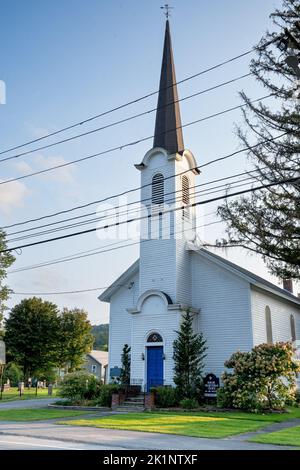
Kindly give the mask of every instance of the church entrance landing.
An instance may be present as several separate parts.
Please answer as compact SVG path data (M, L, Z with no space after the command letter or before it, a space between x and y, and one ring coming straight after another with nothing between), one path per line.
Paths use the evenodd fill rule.
M163 346L147 346L147 392L149 392L151 387L163 385Z

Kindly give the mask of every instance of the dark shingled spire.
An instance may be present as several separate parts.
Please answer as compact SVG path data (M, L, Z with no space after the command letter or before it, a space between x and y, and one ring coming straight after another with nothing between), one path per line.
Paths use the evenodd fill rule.
M170 153L172 154L182 152L184 149L183 137L181 125L180 109L179 106L174 62L170 32L169 22L167 19L166 25L163 56L162 63L158 101L156 119L154 139L153 147L162 147Z

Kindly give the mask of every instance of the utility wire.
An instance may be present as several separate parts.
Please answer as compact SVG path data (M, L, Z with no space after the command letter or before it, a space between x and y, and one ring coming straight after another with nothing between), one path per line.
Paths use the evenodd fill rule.
M130 243L123 244L119 241L105 246L104 249L99 250L99 249L90 250L65 257L60 258L41 263L36 264L23 267L9 271L8 274L11 274L25 271L53 265L84 258L121 249L126 247L133 246L145 243L151 241L151 239L139 239L138 241ZM202 225L194 226L194 230L217 224L222 223L222 219L217 221L211 222ZM170 234L171 236L177 233L182 232L190 231L190 229L184 230L176 231ZM88 251L94 251L91 253Z
M126 210L119 212L114 213L107 216L102 216L91 219L84 221L71 224L40 232L37 232L6 240L6 243L10 243L16 241L18 241L54 233L65 230L105 220L115 219L125 215L140 214L144 209L139 207L128 211ZM197 195L204 195L204 196L215 193L220 192L226 189L227 185L222 184L214 187L203 190L195 191L190 193L191 199ZM255 177L250 177L242 179L236 181L232 181L230 184L231 189L244 186L249 184L252 182L257 181ZM164 204L175 204L182 199L181 194L174 198L168 199L164 201ZM181 189L175 192L181 192ZM194 186L195 189L198 186ZM236 184L241 183L243 184Z
M34 246L60 240L82 235L94 232L101 230L126 224L136 221L153 218L154 215L150 214L137 218L129 219L124 221L118 222L95 228L88 229L83 231L67 234L52 238L44 240L33 242L26 244L4 249L0 251L0 253L9 252L16 250ZM161 211L156 214L155 217L185 209L189 207L196 207L196 206L214 202L221 199L226 199L235 196L275 186L281 184L290 183L294 182L299 181L299 177L280 180L253 188L232 193L206 200L182 206L172 209L165 211Z
M0 185L2 185L29 178L30 177L39 175L58 169L64 168L68 166L95 158L101 156L128 148L153 139L155 135L151 135L116 147L110 148L100 152L83 157L61 164L57 165L41 170L6 180L0 181ZM188 127L199 123L235 110L240 109L246 106L246 104L242 104L222 111L196 120L169 130L160 133L157 135L162 135L170 133L182 128ZM250 102L254 103L273 96L273 94L270 94Z
M148 183L129 190L124 191L120 193L97 200L92 201L85 204L79 205L69 209L67 209L35 218L20 222L9 225L3 226L2 229L12 228L13 227L22 225L33 222L42 220L81 209L113 199L119 197L135 192L144 188L152 185L152 183ZM229 158L243 152L251 150L267 143L272 142L288 134L287 132L280 135L270 139L267 139L251 146L246 147L237 151L207 162L203 164L181 172L164 178L165 181L172 178L182 175L190 171L198 170L205 167L215 163Z
M15 159L43 150L54 147L54 146L74 140L115 126L120 124L125 123L142 116L148 115L154 112L163 108L166 108L176 103L184 101L214 90L226 85L237 81L243 78L248 77L252 75L251 72L235 78L217 85L201 91L192 94L162 106L154 108L148 110L128 117L83 133L72 136L68 138L35 148L12 156L0 159L0 163L1 163Z
M95 215L99 211L95 211L73 217L33 227L13 232L6 233L6 237L10 236L23 233L30 232L37 229L48 227L83 218ZM252 174L269 167L263 167L255 170L247 171L230 176L221 178L197 185L193 186L193 188L201 187L209 185L215 183L223 181L227 181L233 178ZM141 204L152 200L152 197L137 200L118 206L118 210L125 207L126 208L130 206L135 205ZM175 193L174 191L164 194L165 196L180 192L182 192L182 189L178 189ZM115 211L116 207L111 207L113 208L107 210ZM104 212L107 213L107 211ZM7 228L8 227L2 227Z
M181 84L204 74L216 69L252 53L255 49L255 47L245 52L215 65L183 79L170 86L168 86L142 96L136 99L127 102L81 121L75 123L67 126L58 130L40 137L26 142L22 144L17 145L4 150L0 151L0 155L16 150L20 148L37 142L48 138L87 123L111 113L122 109L133 104L135 104L159 93L159 91Z

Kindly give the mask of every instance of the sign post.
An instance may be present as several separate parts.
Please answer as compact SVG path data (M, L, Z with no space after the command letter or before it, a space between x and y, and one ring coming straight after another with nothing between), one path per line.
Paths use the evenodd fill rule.
M5 342L1 340L0 341L0 400L2 400L3 378L4 369L6 361L6 353Z

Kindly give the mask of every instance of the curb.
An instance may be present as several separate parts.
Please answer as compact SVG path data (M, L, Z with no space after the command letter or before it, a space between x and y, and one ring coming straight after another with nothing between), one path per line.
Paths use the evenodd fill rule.
M65 410L69 410L88 411L101 411L99 412L108 411L112 411L112 409L108 407L88 407L72 405L70 406L66 405L62 405L48 404L48 407L51 408Z

